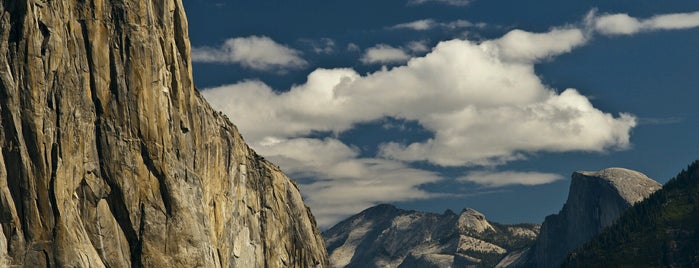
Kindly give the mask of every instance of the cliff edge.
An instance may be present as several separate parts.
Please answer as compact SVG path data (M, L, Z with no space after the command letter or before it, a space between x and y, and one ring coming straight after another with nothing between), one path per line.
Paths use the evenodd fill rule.
M626 212L612 225L581 247L569 254L562 267L699 267L699 160L694 162L649 197L636 204Z
M568 198L563 208L559 214L547 216L543 224L536 242L528 254L508 265L512 267L559 267L569 252L581 246L605 228L611 225L629 208L634 204L646 198L651 194L661 188L661 185L639 172L622 168L610 168L595 172L588 172L580 171L573 173Z
M55 1L33 0L0 0L0 194L0 252L7 266L42 267L310 267L329 265L323 242L312 215L303 202L296 185L275 166L259 156L246 145L234 125L205 102L193 86L187 24L181 0L77 0Z

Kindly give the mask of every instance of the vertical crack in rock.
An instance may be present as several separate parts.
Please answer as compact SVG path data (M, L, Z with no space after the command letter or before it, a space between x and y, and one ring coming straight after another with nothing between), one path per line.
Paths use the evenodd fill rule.
M0 163L0 224L6 243L0 244L0 254L10 266L41 267L67 266L72 267L329 267L323 242L312 214L304 204L295 184L278 169L251 150L228 119L210 107L193 86L187 24L181 0L78 0L56 1L28 0L0 0Z
M148 153L146 145L142 142L140 147L141 149L141 156L149 172L155 176L158 182L158 187L165 210L166 209L165 213L169 216L172 212L171 203L171 199L166 182L165 183L166 177L161 170L158 170L157 166L151 158L149 153Z

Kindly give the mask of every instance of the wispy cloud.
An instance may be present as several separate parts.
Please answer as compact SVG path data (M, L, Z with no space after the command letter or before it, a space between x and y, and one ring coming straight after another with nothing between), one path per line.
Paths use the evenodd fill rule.
M522 172L506 171L502 172L492 171L475 171L467 174L466 176L458 178L459 181L475 183L488 187L499 187L511 185L525 185L530 186L551 183L563 179L563 176L558 174L534 172Z
M419 41L411 41L400 47L396 47L385 44L379 44L365 50L364 54L361 56L360 60L364 65L385 64L402 64L414 57L414 55L420 54L431 50L427 40L423 40ZM360 47L352 47L356 52Z
M418 188L423 184L436 182L442 179L438 175L431 172L412 168L401 162L376 158L365 158L359 157L359 151L346 145L337 139L330 138L322 139L293 138L291 139L267 140L255 146L256 150L293 176L298 177L314 178L313 182L301 184L301 190L306 193L305 201L313 210L321 227L328 227L347 216L355 213L367 207L380 203L430 198L435 195Z
M334 39L328 38L322 38L318 39L302 39L298 41L306 46L310 51L316 54L330 54L334 53L336 49L336 44Z
M684 119L681 117L642 117L638 119L638 124L641 125L664 125L681 123Z
M435 28L456 29L473 27L477 27L481 28L487 25L483 23L474 24L469 21L465 20L459 20L447 22L438 22L432 19L423 19L410 22L402 23L388 27L387 29L393 30L406 29L418 31L423 31L430 30Z
M639 32L663 30L675 30L699 27L699 12L683 13L679 13L654 16L646 19L640 19L632 17L627 14L607 14L597 15L594 10L588 15L587 22L597 31L603 34L610 35L628 35L635 34Z
M357 44L353 43L349 43L346 48L347 51L353 52L357 52L361 50L361 49Z
M424 20L420 20L404 23L399 24L389 27L389 29L409 29L418 31L429 30L435 27L437 24L434 20L430 19L422 19Z
M471 0L410 0L407 5L419 5L431 2L433 2L454 6L466 6L472 2Z
M416 53L426 52L431 50L431 47L428 46L428 42L424 40L422 41L414 41L410 42L405 45L405 48L410 51Z
M367 49L364 54L360 59L361 62L365 64L384 64L403 63L408 61L412 57L403 50L404 49L394 47L384 44L380 44L373 47Z
M457 20L455 21L448 22L444 23L441 23L440 26L452 29L454 29L472 27L482 28L487 26L487 24L482 22L478 23L473 23L469 21L465 20Z
M246 37L228 39L219 47L214 48L210 47L196 47L192 49L192 58L193 62L236 64L252 69L261 71L291 69L303 67L308 63L300 57L301 52L277 43L269 37L263 36L252 36Z

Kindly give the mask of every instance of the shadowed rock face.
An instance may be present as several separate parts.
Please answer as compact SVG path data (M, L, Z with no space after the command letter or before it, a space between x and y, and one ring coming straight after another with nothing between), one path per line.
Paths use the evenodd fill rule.
M695 161L649 197L636 204L623 214L614 224L597 235L583 246L570 253L561 267L699 267L699 161Z
M567 202L559 214L547 216L542 226L540 234L529 255L524 257L530 259L514 261L512 266L553 267L558 267L570 251L581 246L606 227L614 223L622 214L626 210L635 203L641 201L654 192L660 189L661 185L639 172L621 168L610 168L595 172L577 172L573 173Z
M181 0L70 0L56 1L34 0L0 0L0 201L0 255L5 255L5 264L29 267L233 267L328 266L327 256L313 217L303 203L296 185L274 166L250 150L233 124L207 104L193 87L187 24Z

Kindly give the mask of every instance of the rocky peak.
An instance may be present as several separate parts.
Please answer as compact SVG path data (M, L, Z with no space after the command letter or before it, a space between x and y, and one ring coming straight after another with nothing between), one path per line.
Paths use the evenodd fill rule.
M528 255L522 257L527 261L518 260L514 266L520 266L526 262L524 266L543 267L558 267L569 252L585 243L604 228L611 225L621 216L623 212L637 202L644 199L657 190L661 188L661 185L639 172L621 168L609 168L595 172L581 171L573 173L567 201L559 214L547 216L542 226L537 241Z
M661 188L659 184L645 175L639 172L623 168L608 168L596 172L584 171L578 171L572 174L572 180L600 180L609 184L610 187L617 191L620 197L631 205L640 201L647 197L649 192L651 193ZM576 183L576 185L585 184L583 183Z
M0 2L0 209L0 257L6 256L10 266L35 267L303 267L329 266L324 245L312 215L304 204L296 185L274 165L266 161L247 146L234 125L211 107L199 94L193 85L187 23L181 0L60 0L13 0Z
M404 210L388 205L381 205L365 210L336 225L323 233L333 267L463 267L467 266L480 267L492 267L507 253L524 247L534 241L539 228L533 225L507 226L488 222L483 214L473 209L465 209L458 215L449 210L442 214Z
M380 204L373 207L369 208L365 210L360 213L362 215L370 216L370 217L374 215L390 215L401 211L398 208L393 205L387 204Z
M583 247L577 249L569 254L565 262L561 267L699 267L699 223L699 161L695 161L687 169L682 171L674 178L668 181L663 187L648 198L635 205L623 214L614 224L597 235Z
M486 219L483 214L475 210L470 208L466 208L460 213L458 220L458 227L462 232L466 232L470 231L480 233L487 231L495 231L495 230Z

